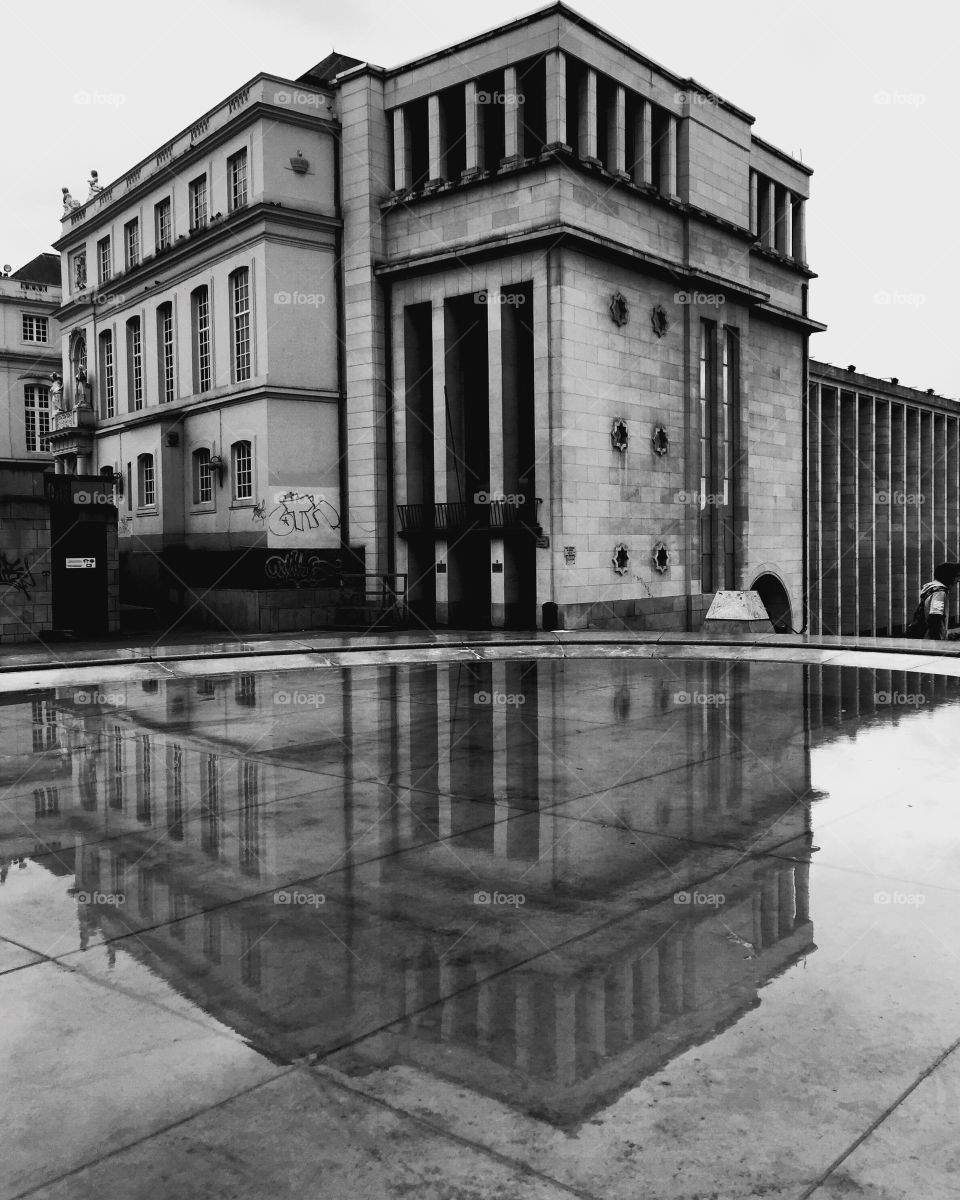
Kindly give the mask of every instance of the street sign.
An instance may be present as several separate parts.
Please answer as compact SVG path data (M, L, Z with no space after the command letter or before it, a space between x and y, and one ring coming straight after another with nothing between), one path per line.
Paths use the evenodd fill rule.
M66 557L65 564L67 569L92 569L96 567L96 558L92 557L74 557L76 558Z

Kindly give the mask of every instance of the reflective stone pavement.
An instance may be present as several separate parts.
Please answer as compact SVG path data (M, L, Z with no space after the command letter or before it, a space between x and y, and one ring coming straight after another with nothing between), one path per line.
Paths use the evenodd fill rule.
M0 693L0 1059L4 1064L2 1197L364 1197L739 1200L751 1197L916 1199L955 1196L960 1056L958 722L960 687L953 664L924 659L924 672L893 670L894 654L857 668L785 651L779 663L727 647L675 647L670 657L544 656L517 645L512 655L324 666L288 657L282 668L229 671L217 660L45 675L48 686Z

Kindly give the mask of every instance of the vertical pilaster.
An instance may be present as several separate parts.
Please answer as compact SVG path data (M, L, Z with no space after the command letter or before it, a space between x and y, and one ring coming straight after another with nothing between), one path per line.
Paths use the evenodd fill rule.
M607 110L607 148L608 160L606 165L609 172L624 178L628 178L626 171L626 91L622 85L617 85L612 101Z
M791 193L788 189L784 194L782 237L782 253L789 258L793 258L793 205L794 201Z
M776 217L776 186L771 180L766 184L765 211L765 218L762 229L762 243L765 249L775 249Z
M556 980L555 985L554 1003L555 1019L554 1023L555 1039L555 1051L554 1055L556 1078L556 1082L562 1086L572 1086L576 1080L576 996L575 987L566 980Z
M651 186L652 180L652 106L648 100L641 100L634 131L635 143L633 149L633 182L639 186Z
M523 131L521 94L518 88L516 67L506 67L504 73L504 103L503 108L504 130L504 157L501 164L503 168L517 165L523 159Z
M446 409L446 357L445 352L446 340L444 300L442 295L432 297L433 422L434 480L434 500L437 505L447 502L448 423ZM436 572L436 620L438 625L447 625L449 617L449 575L445 572ZM435 544L435 564L448 565L447 539L437 537Z
M792 241L793 255L796 261L806 263L805 232L805 201L797 198L793 207L793 224Z
M750 230L756 237L759 232L758 199L758 177L756 171L750 171L750 195L749 199L750 225Z
M595 70L586 67L579 84L579 112L578 153L581 159L599 165L597 154L597 78Z
M567 148L566 110L567 106L566 87L566 63L564 53L558 50L551 50L545 57L546 87L546 148Z
M442 185L446 178L446 152L445 117L439 95L434 93L428 97L428 187L436 188Z
M503 389L503 353L502 330L503 309L500 287L488 289L487 318L489 466L490 495L502 495L505 491L504 468ZM504 564L504 539L491 536L489 545L491 580L491 622L494 628L502 628L505 623L505 575L503 570L493 574L493 564L498 562L502 569Z
M858 538L856 546L859 603L857 633L876 637L876 606L877 602L875 565L876 551L876 483L877 469L874 397L861 395L857 397L858 413L858 450L856 462Z
M675 116L669 115L667 119L666 139L664 148L665 154L664 159L665 177L662 183L662 190L669 198L678 198L677 187L677 131L678 121Z
M465 116L465 166L462 178L467 179L474 177L482 170L484 155L482 109L477 100L478 85L474 79L465 83L464 92Z
M412 179L412 150L408 120L405 108L401 105L393 110L394 188L397 192L408 189L411 185Z

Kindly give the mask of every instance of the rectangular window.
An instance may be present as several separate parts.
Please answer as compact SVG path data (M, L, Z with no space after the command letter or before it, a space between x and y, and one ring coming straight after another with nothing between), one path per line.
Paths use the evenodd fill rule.
M108 236L99 240L97 244L98 260L98 282L103 283L111 279L112 271L111 240Z
M213 474L210 460L211 458L210 449L202 448L194 452L193 457L194 470L193 475L193 500L195 505L213 503Z
M154 462L153 454L143 454L138 457L138 506L142 508L155 506L156 502Z
M104 418L109 418L115 416L115 381L113 336L111 331L106 331L100 335L100 388L101 412Z
M248 380L251 376L250 317L249 271L246 267L231 274L231 294L233 345L233 369L234 383Z
M48 343L48 318L24 313L22 317L22 340L26 342Z
M160 403L172 402L175 398L174 328L172 303L165 303L157 308L157 335L160 394Z
M212 382L209 294L209 289L205 286L195 289L192 295L192 314L194 357L194 373L193 384L195 393L202 393L211 388Z
M247 150L243 149L228 158L228 196L229 210L232 211L247 204Z
M124 225L125 266L128 270L138 265L140 261L140 242L139 219L135 218Z
M40 439L50 431L50 388L44 385L26 385L24 392L24 419L26 438L26 451L35 452L47 449Z
M192 181L189 186L190 224L191 231L202 228L207 224L207 182L205 174Z
M129 319L127 323L128 402L128 410L135 411L143 408L143 358L141 321L139 317Z
M242 441L233 445L233 454L232 473L234 484L234 499L238 500L253 499L252 447L250 441Z
M704 593L736 587L735 517L737 433L740 387L739 332L725 327L721 335L715 322L703 320L701 326L700 383L700 492L701 588Z
M155 205L155 238L157 251L167 248L172 244L172 214L171 201L169 196Z

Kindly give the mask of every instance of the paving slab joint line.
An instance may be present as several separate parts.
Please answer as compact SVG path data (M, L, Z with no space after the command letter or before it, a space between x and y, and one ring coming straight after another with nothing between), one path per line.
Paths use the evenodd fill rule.
M424 1117L396 1105L346 1080L336 1069L313 1062L311 1069L314 1076L322 1078L331 1084L382 1108L404 1120L409 1120L454 1143L479 1153L523 1174L560 1190L567 1195L575 1196L580 1200L601 1200L595 1193L565 1183L529 1165L521 1160L496 1150L491 1147L445 1128Z
M937 1057L867 1128L860 1136L827 1167L825 1171L798 1196L796 1200L808 1200L828 1179L834 1172L860 1145L864 1143L889 1116L960 1046L960 1037L940 1053Z

